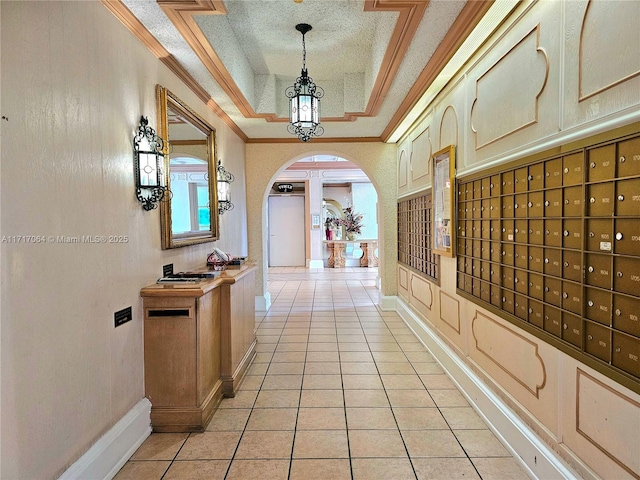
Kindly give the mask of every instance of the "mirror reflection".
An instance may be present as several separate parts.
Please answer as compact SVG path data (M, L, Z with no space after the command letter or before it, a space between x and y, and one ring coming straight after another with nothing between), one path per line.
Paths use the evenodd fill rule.
M163 248L171 248L212 241L218 239L218 229L217 194L216 190L214 129L210 126L169 91L159 85L158 90L159 106L163 137L167 140L168 149L165 159L167 174L167 184L171 191L171 199L161 205Z

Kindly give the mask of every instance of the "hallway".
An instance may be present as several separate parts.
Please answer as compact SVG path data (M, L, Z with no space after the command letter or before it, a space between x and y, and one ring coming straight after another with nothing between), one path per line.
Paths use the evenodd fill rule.
M261 479L322 480L357 479L529 479L519 464L501 444L431 356L395 312L382 312L377 307L376 269L351 268L331 270L278 267L269 269L268 289L271 294L272 306L268 312L257 313L258 353L236 397L223 400L206 431L199 434L152 434L117 475L115 479Z

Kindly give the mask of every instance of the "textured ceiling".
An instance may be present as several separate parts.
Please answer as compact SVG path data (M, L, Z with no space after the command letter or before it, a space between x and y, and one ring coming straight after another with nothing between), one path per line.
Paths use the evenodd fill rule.
M247 141L266 139L292 139L286 128L288 101L283 92L300 73L302 62L302 36L295 28L296 23L309 23L314 28L306 35L307 65L310 77L326 91L321 106L324 138L341 138L380 137L399 114L405 100L434 54L467 3L463 0L400 1L394 0L304 0L300 3L289 0L120 0L139 22L139 27L128 25L138 36L151 35L224 113L227 122Z

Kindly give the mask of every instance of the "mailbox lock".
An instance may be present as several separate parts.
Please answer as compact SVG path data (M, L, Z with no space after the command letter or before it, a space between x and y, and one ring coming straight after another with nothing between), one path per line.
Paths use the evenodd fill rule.
M550 290L548 286L545 286L544 290L546 291L544 292L549 292L549 290Z
M516 277L514 280L515 283L517 284L519 281L520 280Z
M618 240L622 240L623 238L623 236L622 232L617 232L615 237L617 241Z
M566 174L569 173L569 168L565 167L564 169L564 173Z
M528 202L527 206L530 208L534 205L533 204L532 202Z
M569 232L568 230L564 230L563 233L564 236L567 237L569 236Z
M591 168L595 168L596 167L596 163L595 162L591 162L590 166Z
M494 188L494 184L492 182L490 185L491 190L492 189Z
M506 301L506 297L503 296L502 298L502 302L505 303Z
M563 328L564 330L568 329L568 325L565 323L564 325L563 323Z
M549 259L547 258L545 258L544 261L545 264L548 264L549 263Z
M515 230L515 233L518 233L519 231L519 230L517 227Z
M623 156L622 155L619 159L620 164L621 163L624 163L626 160L627 159Z
M529 229L529 234L533 234L533 229Z
M504 251L502 251L502 256L505 256L506 254L506 252Z
M618 195L617 199L620 201L623 201L624 199L624 195Z
M621 278L622 276L623 278L623 272L619 272L621 271L617 272L617 276Z
M506 181L503 181L502 184L503 186L506 185Z
M589 265L588 270L591 274L594 270L594 267L590 266Z
M494 231L494 227L490 227L490 232L493 232Z
M519 258L519 254L517 253L515 253L515 258Z
M506 228L503 227L502 230L503 233L506 232Z
M533 259L533 258L530 254L529 259L531 262Z
M566 298L564 299L568 298L568 293L564 292L563 293L563 298Z
M564 267L569 267L569 262L565 261L564 263Z
M529 282L529 287L533 287L533 282Z
M484 211L485 208L483 207L485 206L481 207L481 211Z
M533 175L528 175L527 179L530 181L533 180L534 176L533 178Z
M592 335L588 335L588 340L593 340L593 336Z
M595 203L596 201L597 200L593 197L590 198L590 203Z
M616 316L620 316L622 312L621 311L620 309L616 309L615 312Z
M520 206L516 203L515 205L514 205L515 210L516 209Z
M589 300L588 302L588 306L592 307L594 305L593 301Z
M595 235L594 232L590 232L589 235L592 239Z
M546 207L550 206L550 202L548 200L546 201L545 202L545 206L548 206Z
M567 199L565 199L564 202L565 205L569 205L569 200Z
M550 233L550 231L549 230L545 230L545 235L549 235Z
M531 308L529 308L528 311L529 314L533 313L533 309Z

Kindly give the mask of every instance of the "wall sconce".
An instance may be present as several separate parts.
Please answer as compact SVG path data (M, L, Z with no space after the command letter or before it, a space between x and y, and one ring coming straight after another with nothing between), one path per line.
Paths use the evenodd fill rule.
M159 201L163 200L169 191L165 185L164 170L164 151L165 145L163 139L156 135L155 130L148 126L148 119L142 116L139 123L138 131L133 140L134 152L134 162L136 189L137 198L143 205L144 210L149 211L156 208Z
M218 208L219 215L223 215L225 211L233 210L234 206L230 200L230 185L234 180L234 176L223 168L221 164L221 160L218 160L217 173Z

